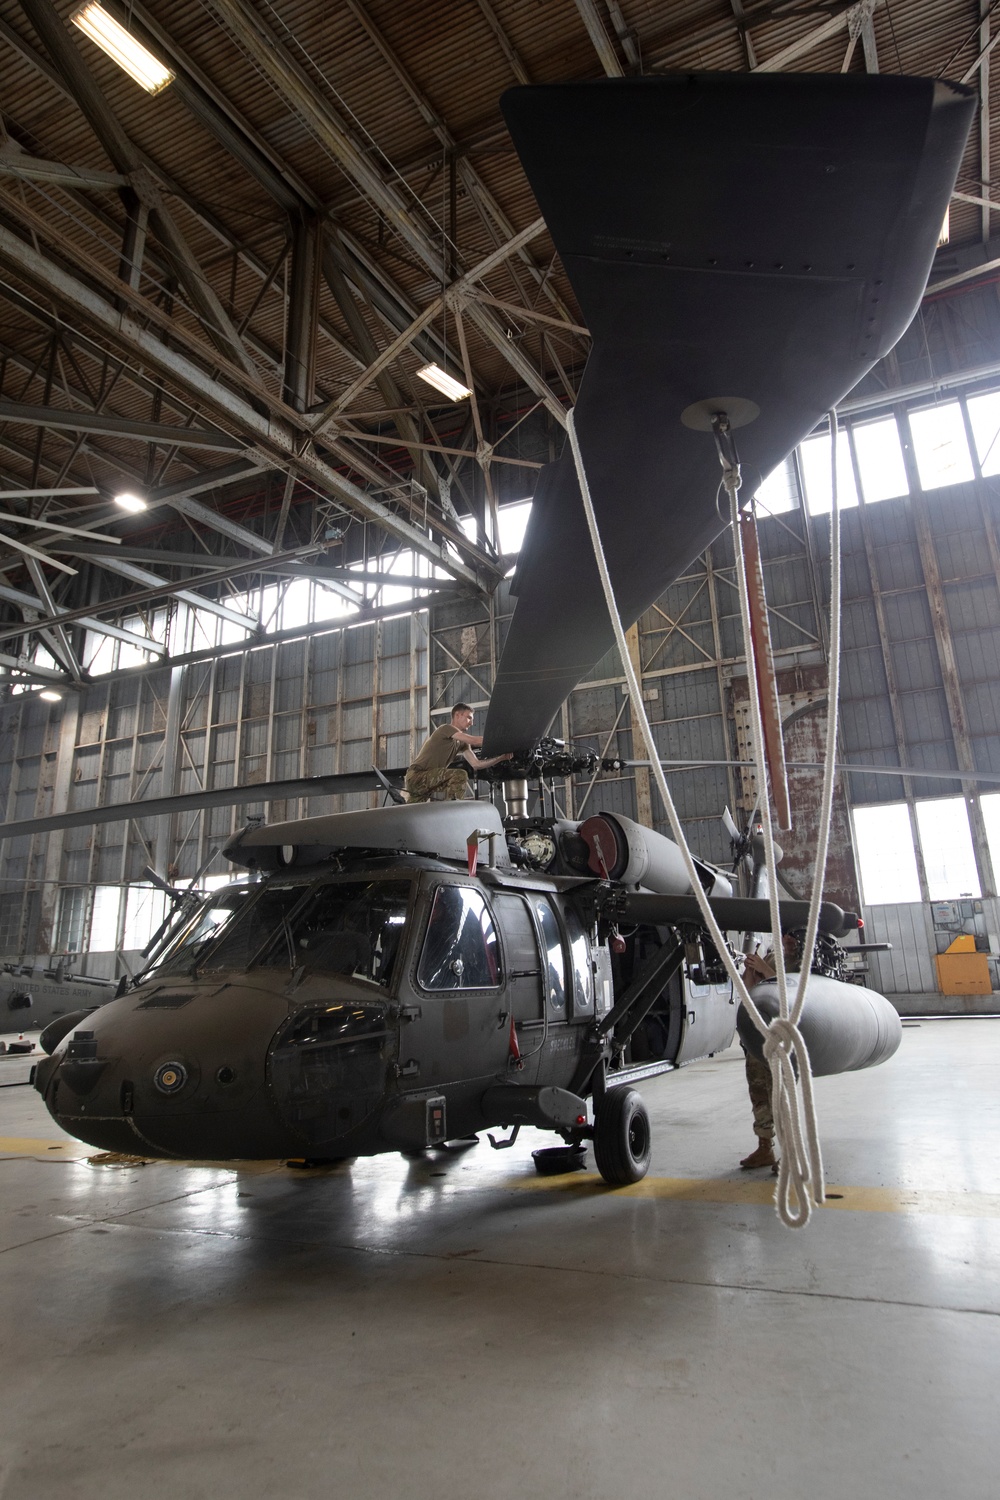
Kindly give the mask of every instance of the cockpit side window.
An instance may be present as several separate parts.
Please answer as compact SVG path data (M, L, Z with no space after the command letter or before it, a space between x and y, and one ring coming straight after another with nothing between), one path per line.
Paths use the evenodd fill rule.
M471 886L443 885L436 890L417 970L417 982L425 991L439 991L496 988L501 979L498 940L491 912L482 894Z

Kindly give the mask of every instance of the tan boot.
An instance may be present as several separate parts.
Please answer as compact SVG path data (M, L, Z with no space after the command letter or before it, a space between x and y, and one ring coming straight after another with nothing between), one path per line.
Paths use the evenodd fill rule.
M771 1139L759 1137L757 1148L739 1163L742 1170L747 1170L767 1167L776 1168L776 1160L773 1150L773 1143Z

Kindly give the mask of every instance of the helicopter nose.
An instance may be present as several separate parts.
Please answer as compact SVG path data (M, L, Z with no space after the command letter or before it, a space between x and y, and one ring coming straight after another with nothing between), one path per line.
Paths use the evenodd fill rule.
M240 984L216 983L206 986L194 982L170 991L137 991L89 1014L36 1069L35 1085L56 1121L68 1132L101 1149L131 1154L206 1159L281 1156L295 1150L271 1105L265 1086L268 1044L288 1011L287 999Z

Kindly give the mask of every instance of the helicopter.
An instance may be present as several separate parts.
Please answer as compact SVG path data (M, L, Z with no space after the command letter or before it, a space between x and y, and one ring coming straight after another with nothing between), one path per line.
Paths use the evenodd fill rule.
M721 954L710 939L679 850L672 840L606 808L579 822L530 806L527 780L616 768L545 737L556 709L612 643L572 463L565 454L543 470L514 582L516 603L486 723L483 752L514 757L488 773L495 799L399 805L244 828L223 851L247 876L177 915L136 979L100 1010L63 1017L46 1031L33 1082L58 1124L98 1149L181 1159L281 1158L317 1163L394 1151L414 1154L486 1131L501 1149L526 1125L550 1132L562 1143L534 1154L539 1172L571 1170L592 1144L598 1172L612 1186L639 1181L650 1165L651 1124L636 1083L727 1048L740 1020ZM580 439L622 620L633 621L727 523L717 503L719 466L738 428L745 466L766 475L901 335L921 298L975 103L967 88L910 78L692 74L519 88L501 101L513 137L595 341L576 405ZM860 927L858 915L824 903L812 953L802 951L807 904L781 900L780 919L811 979L801 1024L815 1075L877 1065L899 1046L900 1019L885 997L846 981L843 940ZM767 901L737 895L723 870L699 860L693 868L727 941L771 927Z
M569 1168L592 1142L599 1172L613 1185L638 1181L648 1168L651 1146L648 1113L632 1084L727 1047L732 1041L737 1015L726 973L708 940L675 843L619 814L601 813L581 822L500 812L491 801L406 804L244 829L226 848L226 856L258 878L218 890L171 928L131 992L87 1016L64 1016L42 1035L51 1055L36 1068L35 1084L60 1125L104 1150L186 1158L289 1157L317 1163L392 1150L414 1153L495 1128L531 1125L561 1135L564 1145L535 1155L539 1170ZM899 1044L899 1020L886 1000L838 978L836 939L859 927L858 917L826 903L813 967L828 987L812 1007L814 1068L819 1072L878 1063ZM698 872L720 920L732 929L766 926L767 903L735 897L724 873L699 861ZM805 928L807 905L786 901L781 918L790 930ZM822 1043L832 1015L835 1035Z

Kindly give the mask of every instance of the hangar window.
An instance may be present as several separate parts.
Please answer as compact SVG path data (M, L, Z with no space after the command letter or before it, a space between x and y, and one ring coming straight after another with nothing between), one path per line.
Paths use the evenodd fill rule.
M498 507L498 543L500 552L504 555L518 554L521 548L530 516L532 504L531 499Z
M981 472L985 478L1000 474L1000 392L991 392L969 398L966 403Z
M761 481L755 493L755 498L763 514L771 516L796 511L799 507L798 492L793 461L789 457Z
M962 796L916 802L915 806L917 823L930 900L942 900L965 895L979 898L981 891L973 847L966 803Z
M799 449L799 453L808 513L813 516L830 513L832 499L830 438L827 432L804 440ZM841 509L857 507L858 498L847 430L842 429L838 432L837 455L837 475L839 504Z
M60 892L59 911L56 934L56 950L61 953L76 953L81 949L86 907L85 892L83 888L67 887ZM12 941L0 928L0 941L5 941L5 951L16 951L20 944ZM17 908L20 915L20 901Z
M869 504L908 495L909 489L897 423L894 416L857 425L853 429L853 438L864 501Z
M128 887L126 894L126 908L124 932L122 945L125 950L142 950L147 946L166 915L167 897L165 893L151 886L133 885Z
M909 812L906 803L872 805L853 809L855 841L863 900L866 905L920 902L921 896Z
M956 400L909 413L909 423L921 486L924 491L971 481L974 475L961 408Z
M461 990L496 987L500 981L498 940L491 913L482 895L471 886L442 885L436 891L417 971L417 981L423 989L431 991Z
M118 925L121 901L121 887L104 885L95 887L92 901L90 935L88 946L88 952L110 952L117 948Z

